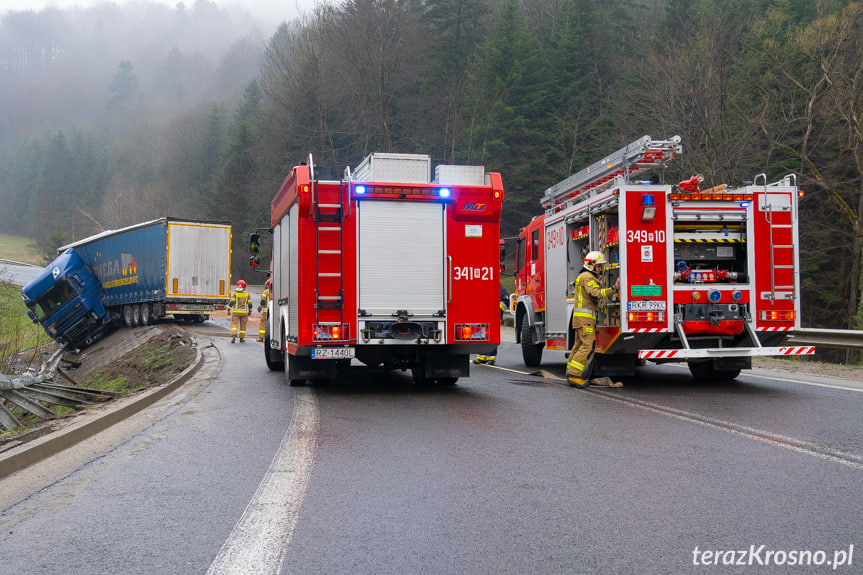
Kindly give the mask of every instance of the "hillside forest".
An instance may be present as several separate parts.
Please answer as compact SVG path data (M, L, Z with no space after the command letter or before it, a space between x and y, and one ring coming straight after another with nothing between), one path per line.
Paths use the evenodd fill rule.
M249 13L233 12L207 0L170 7L143 2L4 13L0 18L0 232L32 237L48 256L60 245L102 231L165 216L232 221L234 232L234 278L250 276L245 259L248 232L269 225L268 204L291 167L313 156L318 167L332 167L338 175L371 152L427 153L438 163L478 164L502 173L506 195L501 235L512 236L540 210L539 200L546 188L643 135L663 139L680 134L685 151L665 171L669 183L704 173L704 187L741 184L764 172L772 183L793 172L805 194L801 201L802 323L805 327L862 328L863 170L863 0L344 0L317 4L293 22L259 23Z

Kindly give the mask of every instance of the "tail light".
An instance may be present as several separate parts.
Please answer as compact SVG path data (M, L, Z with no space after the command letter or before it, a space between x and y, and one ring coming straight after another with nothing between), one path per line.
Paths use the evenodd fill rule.
M455 327L455 341L469 341L473 342L482 341L489 341L490 337L490 324L457 324Z
M760 313L761 320L766 321L794 321L795 317L795 312L792 310L762 310Z
M630 311L628 314L628 322L665 322L665 311Z
M314 341L330 342L347 340L351 337L349 331L350 324L315 324L313 327L313 337Z

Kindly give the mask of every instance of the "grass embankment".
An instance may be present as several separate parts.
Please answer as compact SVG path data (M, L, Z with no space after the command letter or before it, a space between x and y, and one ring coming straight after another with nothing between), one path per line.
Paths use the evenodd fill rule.
M21 297L21 287L4 281L0 277L0 362L7 357L50 341L50 339L40 325L33 323L27 315L27 309Z
M5 259L40 266L45 266L50 261L43 252L37 248L35 242L28 238L3 234L0 234L0 259Z
M21 298L21 287L10 283L8 277L4 277L0 270L0 365L4 364L3 359L24 350L33 348L50 340L41 327L32 323L27 314L27 310ZM28 238L4 234L0 234L0 258L18 262L36 265L45 265L45 258L33 241Z

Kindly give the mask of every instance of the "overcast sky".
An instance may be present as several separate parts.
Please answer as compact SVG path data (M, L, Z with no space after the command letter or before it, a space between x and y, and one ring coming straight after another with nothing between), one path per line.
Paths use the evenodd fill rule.
M243 7L258 17L265 23L270 23L273 27L283 20L290 21L297 17L299 13L298 8L303 11L308 11L314 4L314 0L211 0L221 8L234 7ZM50 6L61 8L76 6L88 7L96 4L110 3L123 4L132 0L0 0L0 15L11 10L38 10ZM173 7L181 0L141 0ZM183 0L188 10L194 6L195 0Z

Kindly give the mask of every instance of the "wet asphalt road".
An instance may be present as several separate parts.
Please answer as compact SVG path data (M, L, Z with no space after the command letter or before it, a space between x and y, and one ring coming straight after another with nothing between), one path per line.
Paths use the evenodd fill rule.
M18 493L22 482L39 491L15 499L0 495L0 573L154 573L288 573L672 573L691 572L800 573L863 573L863 395L860 382L820 381L829 387L805 385L806 375L757 372L728 385L695 384L683 367L651 367L620 390L574 390L556 379L528 375L515 343L502 344L497 367L473 366L471 378L453 387L416 388L406 373L374 375L302 389L285 386L281 374L267 372L259 343L229 344L220 336L211 352L222 356L171 398L78 450L0 481L0 493ZM275 534L249 545L237 521L253 530L274 520ZM552 376L563 376L564 355L545 353L542 366ZM232 542L272 561L230 557ZM280 489L268 494L273 477L281 478ZM728 560L747 562L747 566L722 566Z

